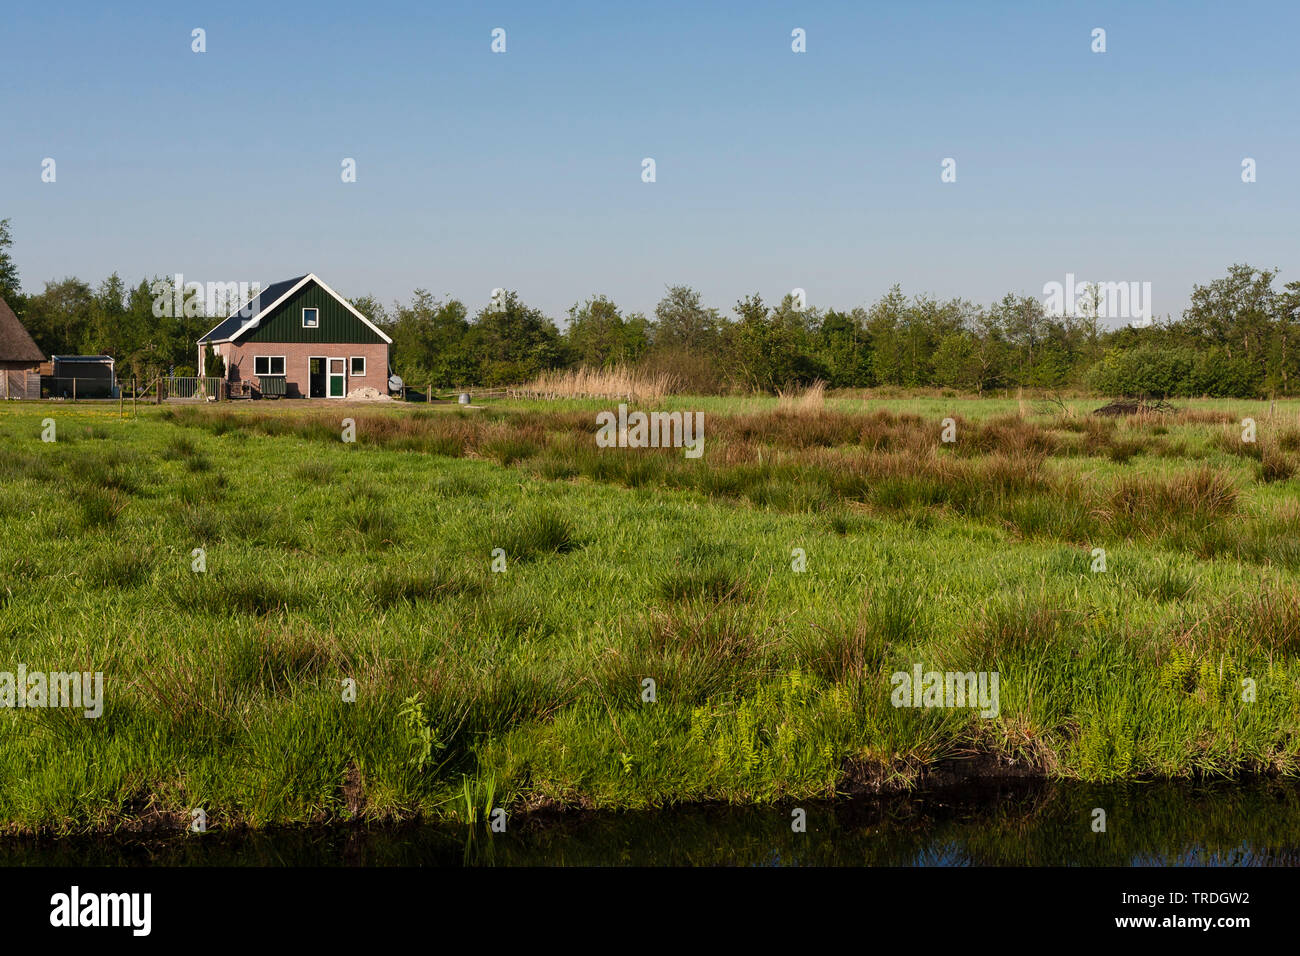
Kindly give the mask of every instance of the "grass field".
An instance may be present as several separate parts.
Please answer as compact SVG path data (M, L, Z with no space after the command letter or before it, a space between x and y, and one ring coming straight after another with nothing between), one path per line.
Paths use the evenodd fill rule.
M425 816L482 820L491 808L640 807L709 800L750 803L914 786L937 761L971 754L986 768L1096 781L1263 772L1295 775L1300 748L1300 402L1192 401L1170 415L1114 420L1089 415L1099 403L929 397L870 400L668 399L662 407L704 412L704 456L691 460L678 449L598 449L595 414L610 402L509 402L482 409L271 405L146 408L122 421L115 405L0 405L0 671L103 671L105 704L98 720L67 709L0 709L0 822L15 831L187 825L199 806L213 827ZM1001 712L892 706L890 674L923 669L1000 674ZM343 417L355 419L356 442L341 441ZM1241 441L1246 416L1257 421L1257 441ZM43 419L54 419L57 441L42 441ZM948 417L957 440L940 441Z

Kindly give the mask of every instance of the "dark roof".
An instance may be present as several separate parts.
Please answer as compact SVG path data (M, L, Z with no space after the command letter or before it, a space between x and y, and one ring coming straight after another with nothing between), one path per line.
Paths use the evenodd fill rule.
M5 301L0 297L0 361L41 363L45 361L45 356Z
M306 275L273 283L260 291L258 295L197 341L200 343L227 341L246 323L288 292L291 288L304 279Z
M98 363L114 363L113 357L108 355L55 355L51 356L52 360L64 363L69 362Z

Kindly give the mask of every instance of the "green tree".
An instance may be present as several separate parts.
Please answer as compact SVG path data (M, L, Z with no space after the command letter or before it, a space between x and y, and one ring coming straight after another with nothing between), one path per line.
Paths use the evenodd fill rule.
M37 343L47 355L79 353L94 305L94 297L90 286L82 280L70 277L56 282L47 282L43 291L29 298L26 303L25 320L26 327Z
M725 323L715 308L703 306L699 292L685 286L669 287L666 294L656 306L654 322L648 327L650 343L639 365L645 372L670 374L684 390L702 394L716 391L724 385L724 369L731 363L721 351Z
M543 371L559 367L562 347L559 333L554 323L538 309L526 306L514 291L508 291L496 302L481 309L474 318L466 335L465 342L467 354L473 359L480 385L506 385L527 382Z
M383 326L393 340L392 361L395 371L410 384L428 383L440 387L477 383L479 370L468 353L466 341L470 327L465 306L458 300L439 301L426 289L416 289L409 306L395 306L392 318L385 318Z
M826 371L826 383L833 388L866 387L875 384L871 366L870 340L865 330L866 314L863 309L857 308L847 313L829 309L818 325L816 347L820 363Z
M877 302L872 305L868 311L866 329L870 342L872 374L877 383L883 385L903 385L906 365L903 330L906 322L907 301L897 283Z
M625 319L615 303L603 295L597 295L573 306L569 311L569 321L563 337L567 361L573 364L592 368L632 364L644 354L649 344L649 324L643 316L635 314Z
M16 265L9 251L13 244L11 229L9 219L2 219L0 223L0 295L19 315L22 304L21 284Z
M686 286L675 286L669 288L667 293L656 306L655 345L663 347L684 347L694 349L710 348L716 345L721 332L722 320L717 310L703 306L700 293Z

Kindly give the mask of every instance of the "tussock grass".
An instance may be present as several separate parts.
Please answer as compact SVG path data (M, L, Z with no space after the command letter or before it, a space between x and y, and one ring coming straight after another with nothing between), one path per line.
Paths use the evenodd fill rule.
M294 478L310 485L325 485L333 483L338 477L338 467L334 462L312 459L294 464L291 473Z
M399 537L398 522L394 511L385 504L370 497L360 497L342 508L337 513L336 524L340 532L361 547L367 549L381 549L393 545Z
M1255 475L1257 480L1263 483L1270 483L1290 480L1297 475L1297 464L1294 458L1284 454L1279 449L1269 447L1263 450L1258 463L1255 468Z
M147 555L130 551L114 549L93 555L87 565L87 579L95 586L103 588L128 589L138 587L147 580L151 572L151 561Z
M746 607L704 598L692 598L654 609L633 624L622 648L614 653L607 653L596 661L595 681L607 694L640 695L647 677L655 682L657 696L692 705L700 704L762 669L764 660L774 643L773 628L762 624Z
M1193 627L1190 633L1195 637L1203 637L1209 646L1220 649L1242 643L1258 649L1269 656L1280 655L1293 658L1300 654L1300 593L1268 587L1244 599L1225 602L1215 608L1207 618Z
M1047 594L1018 591L1007 595L999 596L982 609L977 620L960 644L973 664L965 668L992 670L1011 657L1046 648L1069 637L1076 623L1074 614Z
M94 487L82 488L75 490L76 499L79 509L77 524L82 531L91 531L112 527L127 505L127 498L114 488L102 489Z
M794 656L801 666L831 683L847 683L859 687L868 680L875 679L902 646L919 643L929 635L924 595L893 584L865 597L854 612L837 609L829 622L800 633L794 641Z
M1153 566L1139 567L1129 573L1126 583L1130 583L1143 595L1152 600L1163 603L1183 601L1193 595L1196 584L1196 576L1182 563L1167 559L1159 562Z
M568 518L549 510L540 510L521 516L511 514L506 517L498 537L493 538L489 548L502 548L509 560L525 562L550 554L566 554L580 546L573 524Z
M169 581L168 587L171 600L177 608L195 614L233 615L244 614L262 617L304 606L311 600L305 592L290 582L274 580L265 576L252 576L245 578L223 575L193 574L189 578Z
M734 548L706 542L693 542L682 549L670 566L664 569L657 578L656 590L661 598L670 602L682 602L698 599L716 602L732 600L748 600L751 590L742 569L744 563Z
M318 641L298 630L282 627L277 629L264 628L256 633L243 635L234 642L225 660L225 677L235 691L254 690L264 695L273 696L288 694L305 683L313 683L327 673L341 673L350 670L339 649L325 641Z
M422 602L432 602L465 595L475 596L483 591L481 583L461 573L454 572L441 564L435 564L429 568L386 568L377 575L371 585L374 601L381 609L401 604L414 604Z

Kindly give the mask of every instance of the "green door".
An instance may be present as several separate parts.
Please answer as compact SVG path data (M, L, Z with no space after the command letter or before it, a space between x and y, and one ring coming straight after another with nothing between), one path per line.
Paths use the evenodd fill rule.
M328 398L343 398L345 394L345 360L341 358L330 358L329 366Z

